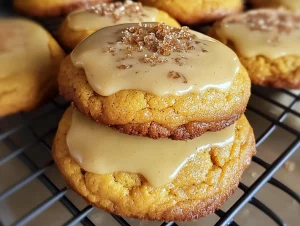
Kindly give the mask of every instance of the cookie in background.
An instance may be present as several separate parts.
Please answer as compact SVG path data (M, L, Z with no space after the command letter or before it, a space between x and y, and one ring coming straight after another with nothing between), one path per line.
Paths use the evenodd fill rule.
M72 49L84 39L96 31L104 27L111 26L118 24L128 23L151 22L163 22L171 26L180 27L177 21L171 17L166 13L162 11L152 7L142 6L142 4L138 3L128 0L123 3L121 2L99 4L84 8L73 12L69 14L62 24L58 32L58 36L62 44L68 49Z
M32 21L25 19L0 19L0 106L0 116L3 116L21 111L28 111L32 110L56 94L57 90L57 75L61 61L65 56L63 51L54 39L44 28Z
M235 15L228 17L217 23L213 26L209 33L213 37L219 40L233 49L239 57L241 62L247 70L251 79L253 84L264 86L270 86L279 88L300 89L300 13L298 13L282 9L261 9L247 12L239 15Z
M300 11L300 0L250 0L250 4L255 8L281 8L281 7L286 9L296 11Z
M178 21L183 24L190 25L212 22L234 13L241 12L243 9L243 0L213 0L215 1L207 0L175 0L171 1L157 0L138 0L146 5L155 7L162 10L166 11L168 13Z
M14 7L17 11L21 13L29 16L40 17L53 17L65 15L74 10L80 8L78 7L87 6L94 4L107 2L111 2L114 0L45 0L14 0Z

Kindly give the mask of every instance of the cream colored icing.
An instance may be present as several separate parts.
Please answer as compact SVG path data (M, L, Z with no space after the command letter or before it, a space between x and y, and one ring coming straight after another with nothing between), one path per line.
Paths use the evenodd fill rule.
M126 15L122 15L119 20L115 21L113 17L108 15L106 16L101 16L86 9L79 10L72 13L67 17L69 27L73 30L77 31L86 30L97 30L104 27L111 26L118 24L130 23L149 22L155 22L157 17L158 11L157 9L150 7L143 6L142 9L142 13L140 14L134 14L130 16Z
M235 125L230 126L218 132L208 132L199 137L192 140L184 141L178 141L167 139L162 139L156 140L143 137L126 135L118 132L110 128L93 121L76 110L73 110L71 125L67 134L67 144L71 155L85 171L100 174L106 174L116 172L125 172L138 173L144 176L151 185L156 187L164 185L172 181L180 170L196 153L212 147L221 147L229 144L233 142L235 134Z
M176 95L180 95L189 92L197 92L209 88L214 88L222 90L228 89L240 68L240 63L235 53L230 49L221 43L209 37L199 33L191 31L196 36L195 40L199 42L194 49L187 52L172 52L170 56L167 56L168 62L162 64L152 65L138 61L146 55L154 54L146 49L140 52L136 52L132 54L133 58L122 60L126 55L125 51L121 52L127 47L122 43L118 42L123 36L122 31L138 24L124 24L111 27L104 28L98 31L85 40L72 52L71 57L74 66L84 69L89 83L95 92L103 96L109 96L121 90L139 90L151 93L160 96L169 94ZM173 71L184 75L185 79L169 79L168 74ZM111 54L103 50L107 48L108 44L119 51L117 54ZM131 68L124 70L117 68L121 64L131 65ZM182 66L176 63L175 58L185 58Z
M50 51L48 45L48 38L47 34L44 30L34 23L30 21L22 19L0 19L0 78L2 78L19 74L34 73L40 73L41 76L48 72L51 67L51 62Z
M288 55L300 55L300 29L295 29L288 33L280 32L276 29L270 29L269 31L265 31L250 29L249 26L244 23L232 23L225 19L221 24L220 29L216 32L218 32L219 36L223 37L227 40L230 40L234 45L236 49L242 56L249 57L254 57L260 55L273 59ZM283 26L289 26L287 23ZM266 17L270 17L270 15Z

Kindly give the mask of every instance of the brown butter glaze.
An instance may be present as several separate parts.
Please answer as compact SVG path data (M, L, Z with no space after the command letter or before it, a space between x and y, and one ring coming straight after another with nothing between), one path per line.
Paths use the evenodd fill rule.
M197 92L209 88L213 88L224 90L229 88L234 77L238 74L240 67L240 63L234 52L227 47L217 41L197 32L192 31L185 27L181 29L170 27L164 24L150 23L145 23L141 24L127 24L104 28L92 35L75 48L71 56L73 64L77 67L84 69L89 83L95 92L103 96L108 96L123 90L139 90L151 93L160 96L171 94L172 95L180 95L189 92Z
M148 138L133 136L129 136L115 131L103 125L96 123L76 110L73 110L72 122L67 135L67 143L71 155L84 170L98 174L106 174L116 172L129 172L142 174L148 181L151 185L157 187L162 186L172 181L180 170L185 164L189 160L198 152L214 147L222 147L233 142L235 130L235 125L232 125L218 132L208 132L200 137L187 141L175 141L167 139L154 140Z
M300 55L300 13L295 13L281 9L282 10L261 9L263 10L256 10L226 18L220 24L220 28L217 32L218 35L233 42L236 49L240 54L246 57L252 57L260 55L273 59L288 55Z

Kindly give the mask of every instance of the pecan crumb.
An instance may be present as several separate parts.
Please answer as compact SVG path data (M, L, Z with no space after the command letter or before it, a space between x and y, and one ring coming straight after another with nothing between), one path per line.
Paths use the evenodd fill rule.
M132 65L120 65L116 67L119 69L125 70L133 67L132 66Z
M187 59L187 58L183 56L184 57L179 57L174 59L177 65L178 64L180 66L182 66L187 63L185 62Z
M112 54L113 56L115 54L116 50L116 48L112 47L108 47L104 49L103 48L103 52L108 52Z
M172 71L170 71L167 76L168 78L175 79L181 79L182 81L182 82L186 84L187 82L187 80L184 75L178 72Z

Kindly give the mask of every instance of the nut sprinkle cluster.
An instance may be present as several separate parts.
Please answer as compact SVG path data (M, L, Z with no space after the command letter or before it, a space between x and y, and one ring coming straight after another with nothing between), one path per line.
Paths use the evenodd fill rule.
M245 14L241 14L240 16L231 18L226 21L226 23L241 23L246 25L252 30L260 31L265 32L274 31L280 34L288 34L295 30L295 29L300 30L300 14L292 12L282 9L278 10L266 9L261 10L251 11Z
M139 60L144 63L148 63L152 66L168 62L167 57L165 56L169 56L174 52L181 53L185 53L191 50L195 49L195 35L190 32L188 27L177 28L171 27L163 23L148 23L144 24L140 24L137 26L126 29L123 33L123 37L121 41L126 47L126 59L132 58L132 54L136 52L143 52L146 50L151 53L146 54ZM177 63L180 61L176 58L175 62Z
M140 3L136 3L130 0L126 0L124 3L120 2L112 3L105 3L97 5L92 6L88 8L89 11L99 15L100 16L111 16L114 20L114 22L118 22L121 18L123 16L127 16L132 17L134 13L135 17L137 15L135 14L142 15L142 4Z

